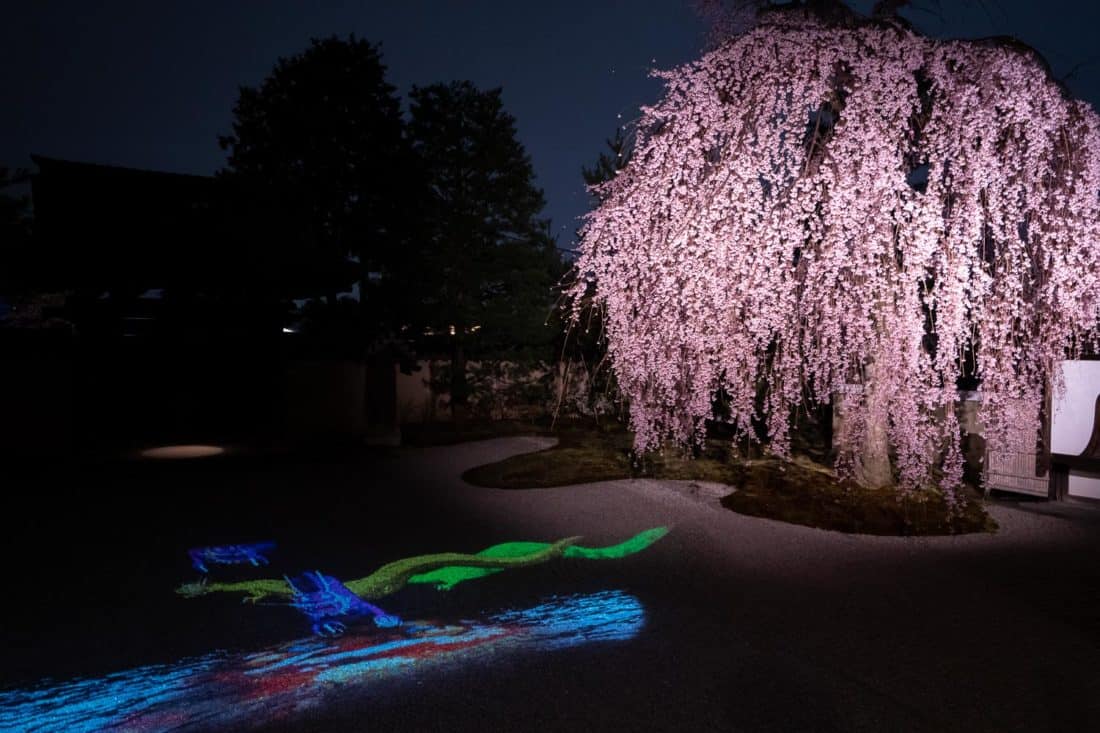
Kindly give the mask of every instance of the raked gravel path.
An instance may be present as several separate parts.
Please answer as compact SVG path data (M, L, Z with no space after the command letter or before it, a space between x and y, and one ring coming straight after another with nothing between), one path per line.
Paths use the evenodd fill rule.
M566 728L587 710L604 727L627 730L1100 731L1100 512L1092 507L989 503L1000 532L956 537L904 538L847 535L740 515L720 508L721 485L636 479L520 492L471 487L456 477L469 468L553 445L551 438L518 437L405 453L410 478L484 524L508 529L517 538L545 538L581 534L589 545L612 542L649 526L669 525L670 535L613 574L647 602L651 623L638 641L606 649L589 661L602 671L574 671L571 684L552 669L531 709L576 711L530 722L536 727ZM565 686L569 696L558 696L555 685ZM594 690L578 681L592 676Z

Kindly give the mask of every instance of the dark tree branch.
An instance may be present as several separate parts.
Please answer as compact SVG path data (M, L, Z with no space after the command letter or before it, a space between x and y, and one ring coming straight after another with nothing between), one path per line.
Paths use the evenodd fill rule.
M910 3L910 0L877 0L873 8L871 13L873 17L880 18L892 17L898 14L901 9Z

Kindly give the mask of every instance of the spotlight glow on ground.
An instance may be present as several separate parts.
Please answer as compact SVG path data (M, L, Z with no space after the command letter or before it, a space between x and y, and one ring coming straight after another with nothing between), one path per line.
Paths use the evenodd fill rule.
M141 450L141 457L157 459L188 459L210 457L225 454L225 449L219 446L195 444L191 445L176 445L162 446Z

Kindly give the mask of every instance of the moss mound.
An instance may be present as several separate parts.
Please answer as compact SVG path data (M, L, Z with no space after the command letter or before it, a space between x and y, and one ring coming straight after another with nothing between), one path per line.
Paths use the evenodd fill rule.
M966 489L961 506L952 512L940 492L926 491L902 495L891 489L869 490L836 479L828 469L803 456L792 463L760 458L745 460L726 440L711 440L694 456L675 451L655 452L637 460L631 457L631 436L620 424L612 422L603 425L567 424L551 430L544 426L528 426L528 431L558 438L558 444L547 450L515 456L467 471L462 479L476 486L509 489L537 489L639 477L707 481L727 484L735 491L721 501L727 509L748 515L841 532L893 536L941 535L996 531L996 524L983 509L977 491Z
M930 536L996 531L997 525L983 508L977 492L968 487L961 493L962 503L952 512L941 492L931 490L901 494L891 489L869 490L850 483L839 481L829 473L814 467L769 460L748 463L739 467L742 477L735 492L721 500L723 506L738 513L812 527L849 533L897 536Z
M707 449L697 458L674 451L649 454L640 461L632 459L632 437L619 423L610 422L601 425L581 424L560 425L553 430L541 429L538 434L558 438L558 444L546 450L511 457L500 462L474 468L464 474L462 479L474 485L493 488L518 489L546 488L636 477L650 477L712 481L729 484L731 477L728 452L721 441L709 441Z

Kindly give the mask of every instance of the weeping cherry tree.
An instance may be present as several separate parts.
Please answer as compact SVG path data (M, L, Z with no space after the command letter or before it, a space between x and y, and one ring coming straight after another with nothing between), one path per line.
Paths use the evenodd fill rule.
M601 205L586 218L571 296L577 314L587 298L602 310L610 361L628 406L637 451L701 441L718 391L728 396L730 422L751 438L753 420L764 422L771 452L788 458L795 410L848 393L837 472L866 486L896 485L905 490L938 485L952 501L962 476L959 426L953 407L958 377L967 369L981 380L986 444L1006 450L1033 450L1043 396L1060 359L1096 345L1100 320L1100 119L1089 104L1070 98L1035 51L1009 40L941 41L922 36L898 18L866 18L790 7L761 13L756 27L725 42L695 62L663 73L664 99L642 111L631 164L599 189Z

